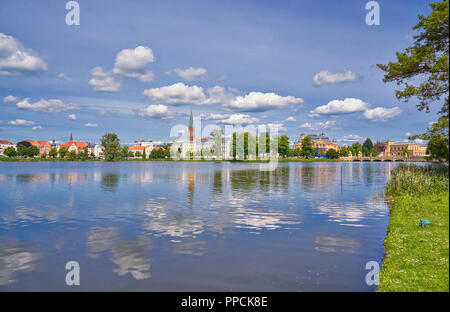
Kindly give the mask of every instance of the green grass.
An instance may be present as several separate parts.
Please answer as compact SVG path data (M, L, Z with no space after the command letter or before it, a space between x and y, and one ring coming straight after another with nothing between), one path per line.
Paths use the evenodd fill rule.
M390 208L390 219L384 244L385 250L384 262L380 274L380 284L377 289L382 292L401 291L413 292L422 291L449 291L449 189L448 166L427 166L401 165L393 170L390 182L386 185L386 196L392 200ZM427 219L431 221L431 225L423 228L419 227L420 219Z

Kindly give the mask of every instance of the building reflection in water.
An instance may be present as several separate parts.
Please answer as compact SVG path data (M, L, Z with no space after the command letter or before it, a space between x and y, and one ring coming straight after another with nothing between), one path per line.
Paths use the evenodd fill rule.
M150 271L151 265L150 261L146 254L152 247L152 242L151 238L139 235L135 241L128 241L121 238L118 228L112 227L92 227L87 233L87 252L88 256L94 259L99 258L102 252L110 251L112 255L111 259L118 267L113 270L113 271L120 276L130 273L135 279L147 279L151 277Z

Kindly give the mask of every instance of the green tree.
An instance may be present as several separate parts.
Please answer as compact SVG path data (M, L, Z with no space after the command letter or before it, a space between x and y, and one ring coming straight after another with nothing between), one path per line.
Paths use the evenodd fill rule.
M340 148L339 151L339 156L347 157L349 154L349 150L350 150L348 146L344 146Z
M326 156L330 159L337 159L339 158L339 154L336 150L332 149L328 149L326 153Z
M58 152L56 148L54 146L49 152L49 156L53 158L55 158L58 154Z
M360 143L358 142L356 142L352 144L351 148L352 156L357 157L360 151L362 154L362 147Z
M4 149L3 153L8 157L13 157L17 156L17 152L15 148L11 146L10 146L5 149Z
M373 146L370 150L370 156L375 157L376 157L378 153L377 152L376 148L374 147Z
M410 156L410 153L406 147L404 148L403 149L401 154L403 155L401 156L408 157Z
M449 158L449 121L447 117L442 116L434 123L428 128L425 134L412 136L410 139L415 139L419 138L421 139L428 140L427 148L427 152L432 159L443 160L448 162Z
M302 144L302 148L301 155L305 157L313 157L315 154L315 149L313 146L312 142L311 137L307 136L303 138Z
M38 156L40 152L39 153L39 148L35 147L37 146L32 145L27 148L27 156L32 157Z
M116 134L114 133L106 133L102 136L101 140L101 144L104 148L104 157L105 161L116 161L120 160L120 142Z
M135 157L140 158L142 155L140 151L136 151L134 155Z
M370 156L370 152L373 147L374 147L373 143L370 138L367 138L363 144L362 147L362 151L364 156Z
M68 152L67 148L63 147L60 147L59 151L58 152L61 158L65 158L68 153Z
M283 135L279 138L278 143L278 152L280 156L284 157L288 156L290 148L289 145L289 138L287 135Z
M448 96L449 88L449 0L440 2L430 3L432 11L429 16L418 15L419 21L412 29L418 31L418 34L414 36L414 44L406 48L404 52L396 52L397 62L390 62L386 65L378 64L376 65L386 73L382 81L387 82L395 81L399 85L405 84L403 90L397 90L396 93L397 98L406 102L412 97L417 97L419 101L417 105L418 109L429 112L429 107L432 102L438 101L445 95L444 103L440 111L441 114L446 115L448 120L449 104L449 100ZM416 85L406 82L414 78L419 78Z
M69 153L68 151L67 158L70 161L74 161L78 159L78 156L76 151L70 151Z
M24 145L18 145L17 148L17 154L22 157L27 157L28 155L28 148Z
M295 149L290 149L289 154L290 157L300 157L301 155L301 150L298 148L293 148Z
M122 155L120 155L122 159L127 159L129 156L129 147L127 146L123 146L121 149L120 154Z
M268 132L261 132L258 138L258 153L261 154L266 154L270 153L270 146L271 142L270 135ZM265 149L264 147L265 145Z

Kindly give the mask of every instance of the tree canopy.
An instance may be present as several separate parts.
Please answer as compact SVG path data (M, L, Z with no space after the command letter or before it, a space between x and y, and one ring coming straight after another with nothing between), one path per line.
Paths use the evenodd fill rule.
M419 21L412 29L420 32L412 38L415 40L413 45L406 48L404 52L396 52L397 62L390 62L386 65L380 64L376 65L386 73L383 80L385 82L395 82L399 85L404 85L403 90L397 90L396 93L397 98L406 102L412 97L417 97L419 101L417 105L419 110L430 111L430 104L441 99L445 95L443 106L439 112L448 116L449 108L449 100L448 96L449 88L449 2L446 0L442 2L430 3L432 11L429 16L419 15ZM407 82L417 77L421 77L417 84Z

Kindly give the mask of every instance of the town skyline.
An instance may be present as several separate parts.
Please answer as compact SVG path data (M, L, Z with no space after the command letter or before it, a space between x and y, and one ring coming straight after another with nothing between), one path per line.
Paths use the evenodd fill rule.
M170 130L173 125L188 123L190 109L205 122L219 125L278 124L280 135L286 134L293 143L302 134L325 132L342 146L364 141L368 137L375 141L393 140L398 142L407 141L409 135L423 133L430 123L437 120L437 107L427 115L416 110L414 101L403 103L395 98L395 84L382 83L383 72L374 65L391 61L396 51L411 44L413 32L411 26L419 14L430 10L426 1L410 3L392 3L380 1L381 26L366 26L364 2L351 1L339 6L326 2L314 4L273 4L263 2L255 8L249 3L225 2L221 4L201 2L195 8L183 2L139 4L131 8L113 0L104 6L94 7L87 2L80 1L81 22L79 26L67 26L64 21L66 12L63 4L33 5L33 10L21 10L24 2L7 2L0 14L1 41L0 90L2 113L0 120L0 138L17 142L24 139L65 141L70 131L84 141L97 142L103 133L114 132L126 143L152 138L156 142L171 142ZM217 20L208 33L199 31L209 17ZM18 23L9 12L24 13L24 22ZM222 12L232 11L235 17L232 23ZM31 14L43 20L36 28ZM121 28L115 21L121 21L129 27ZM178 8L175 18L166 19ZM18 55L22 55L18 62L11 61ZM104 13L99 15L99 7L103 7ZM183 23L183 30L177 27L178 23ZM239 5L241 13L234 10ZM400 18L387 18L396 15Z

